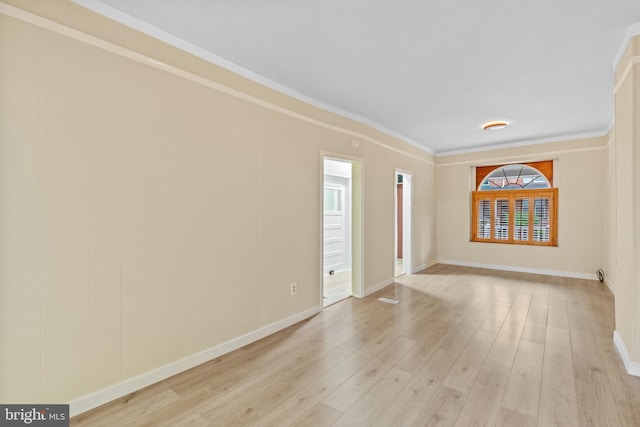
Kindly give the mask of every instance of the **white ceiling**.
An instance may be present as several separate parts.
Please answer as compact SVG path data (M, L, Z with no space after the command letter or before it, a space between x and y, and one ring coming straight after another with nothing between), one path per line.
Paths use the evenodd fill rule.
M304 100L377 127L437 154L479 149L500 144L519 144L607 133L614 116L613 67L627 33L638 33L640 18L640 0L466 0L100 0L74 0L80 4ZM507 120L511 126L501 131L482 131L481 124L490 120Z

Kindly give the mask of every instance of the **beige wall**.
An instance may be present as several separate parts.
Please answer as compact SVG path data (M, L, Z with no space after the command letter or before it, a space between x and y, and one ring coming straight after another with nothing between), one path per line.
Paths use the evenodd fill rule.
M606 273L606 283L615 295L617 292L615 286L617 282L617 249L616 245L617 239L617 211L615 207L617 206L617 187L615 178L616 162L615 127L608 137L606 153L606 164L605 195L605 209L604 213L605 221L605 227L604 231L605 239L604 254L605 252L604 265L604 269Z
M30 16L31 24L0 13L0 306L0 402L66 402L133 378L320 305L320 227L321 151L361 158L364 170L364 284L370 289L393 278L394 170L400 168L414 173L413 266L423 266L435 259L435 175L432 156L380 132L284 96L64 2L13 2L94 35L163 62L159 65L122 56L130 54L112 46L105 50L76 39L79 34L62 35L41 27L51 25ZM298 296L289 296L289 282L298 281ZM161 64L168 64L193 75L178 75ZM360 140L360 148L352 148L352 139Z
M606 137L584 139L438 157L436 175L437 191L438 259L442 262L452 262L464 264L494 266L518 270L533 270L556 274L594 277L595 271L603 266L604 222L604 178ZM474 166L543 160L554 159L554 186L559 188L558 247L546 247L470 242L470 193L475 185Z
M616 332L620 341L617 344L629 371L633 371L636 375L640 375L640 316L638 312L640 305L640 227L640 175L637 171L640 163L640 68L638 60L640 56L640 37L631 40L623 57L617 68L615 93L616 101L615 133L609 153L609 188L615 187L608 213L609 220L608 237L609 242L607 257L610 274L609 282L615 293Z

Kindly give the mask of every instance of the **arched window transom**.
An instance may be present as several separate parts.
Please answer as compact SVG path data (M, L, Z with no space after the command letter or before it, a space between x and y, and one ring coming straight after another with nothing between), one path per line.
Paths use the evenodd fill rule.
M535 168L527 165L517 164L512 165L507 165L497 168L486 176L479 186L478 191L507 190L534 189L552 188L544 174Z

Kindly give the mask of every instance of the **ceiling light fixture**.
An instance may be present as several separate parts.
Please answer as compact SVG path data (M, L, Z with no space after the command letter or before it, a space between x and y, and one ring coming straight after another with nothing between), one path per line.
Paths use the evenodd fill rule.
M486 123L482 125L483 130L497 130L505 128L508 124L506 121L492 121Z

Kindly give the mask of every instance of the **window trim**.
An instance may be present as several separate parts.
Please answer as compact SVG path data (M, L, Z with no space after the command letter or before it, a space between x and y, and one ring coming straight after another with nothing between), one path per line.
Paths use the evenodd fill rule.
M472 212L471 219L471 241L485 243L496 243L522 245L547 246L557 246L557 236L558 228L557 224L558 200L558 188L547 188L545 189L486 191L476 191L472 192L471 203ZM534 200L537 198L546 198L550 200L549 213L549 242L535 241L534 236ZM515 240L514 236L515 228L515 199L529 198L528 240ZM509 201L508 235L508 239L495 239L495 202L497 199ZM488 239L478 237L478 204L479 200L490 200L490 231Z
M542 173L549 183L552 188L553 186L553 160L547 160L545 161L514 163L512 163L531 167ZM509 164L505 164L486 166L475 166L475 173L476 179L475 186L475 190L478 191L482 183L487 176L495 170L503 167L512 165L510 162Z

